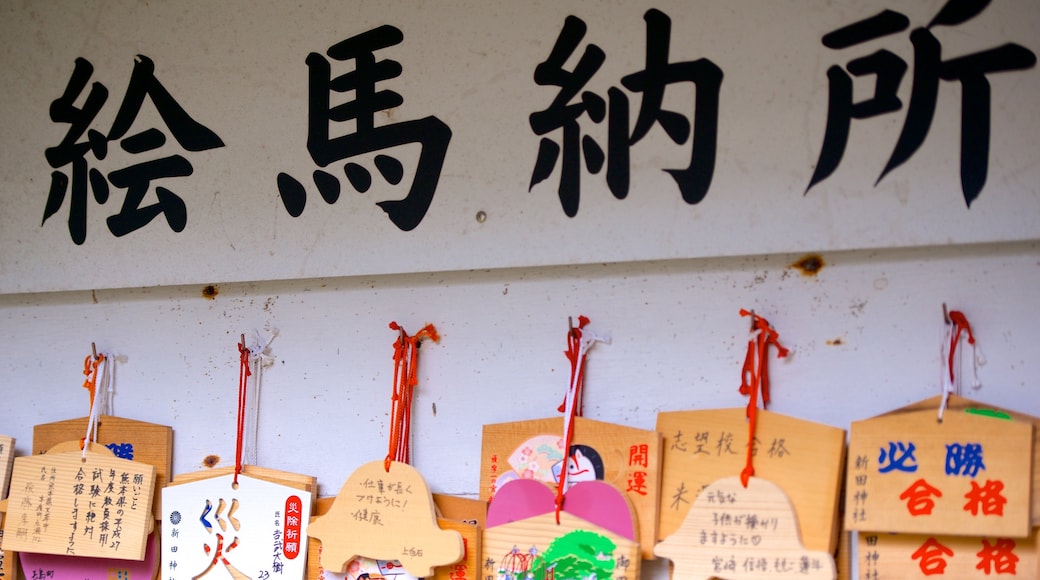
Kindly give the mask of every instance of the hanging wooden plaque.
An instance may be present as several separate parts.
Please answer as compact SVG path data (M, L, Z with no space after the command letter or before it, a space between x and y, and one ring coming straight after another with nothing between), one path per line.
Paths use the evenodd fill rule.
M531 479L520 479L508 482L499 489L488 508L487 525L483 535L483 561L486 576L490 567L498 580L593 578L600 580L639 580L641 561L636 522L626 497L610 484L599 481L578 482L567 491L558 522L555 510L555 493L545 484Z
M0 500L7 497L14 456L14 449L15 439L12 437L0 435Z
M643 559L654 559L652 547L656 540L660 497L662 440L659 433L580 417L575 418L571 457L565 463L563 459L562 417L484 425L483 430L481 461L480 498L489 501L503 484L516 479L533 479L555 487L560 471L566 465L570 470L567 479L570 483L593 480L600 480L611 484L626 495L637 517Z
M858 566L860 577L872 580L908 580L937 576L967 580L977 578L1006 577L1028 579L1040 578L1037 528L1026 538L1005 538L938 535L888 534L862 532L858 534Z
M433 500L424 479L412 466L401 462L391 462L388 471L382 459L361 465L348 477L328 513L316 519L310 529L310 534L322 542L321 557L326 569L345 572L350 561L359 556L379 561L399 561L410 575L417 577L432 576L434 567L454 564L462 559L464 549L461 535L457 531L441 529L438 525Z
M172 466L173 431L171 427L112 416L102 415L99 419L97 430L97 443L107 448L117 457L155 466L156 480L160 488L171 480ZM79 441L85 436L89 417L83 417L34 426L32 450L33 455L45 453L54 446L67 441ZM153 513L161 513L160 502L162 494L156 493L154 498Z
M155 466L119 458L110 454L89 450L85 455L79 451L52 451L46 454L15 458L5 531L5 550L119 559L140 560L144 558L148 534L154 526L151 508L155 485ZM78 441L72 441L71 445L78 448Z
M162 569L166 578L190 580L216 571L233 577L304 578L306 563L307 530L310 512L311 494L300 489L240 474L236 485L234 473L168 486L163 491Z
M317 482L314 476L300 474L252 465L243 465L241 475L305 491L313 495L317 487ZM174 475L170 486L194 482L202 480L234 474L235 466L228 466Z
M778 579L792 580L800 578L824 580L834 580L837 574L834 561L829 552L806 550L800 541L797 520L792 504L780 488L767 480L752 476L745 489L738 476L733 476L713 482L698 495L679 529L656 546L655 553L672 560L676 578L739 580Z
M481 529L486 528L486 520L487 502L479 499L433 493L433 498L439 517L463 522L474 525Z
M438 528L460 532L463 542L463 558L456 563L435 567L433 578L441 580L476 580L480 579L481 533L486 513L486 502L465 498L432 493L437 511L442 517L437 518ZM348 563L345 571L339 572L324 569L321 564L322 543L313 537L309 540L307 576L308 580L360 580L363 574L369 574L369 579L381 575L389 580L409 580L414 578L405 571L399 560L380 561L359 557ZM333 504L335 496L317 499L313 519L326 514Z
M1032 485L1033 423L947 410L940 424L936 408L894 413L852 423L846 485L845 527L852 530L928 534L944 534L1023 538L1029 535L1031 526L1030 510Z
M837 580L850 580L852 577L852 565L851 561L852 543L852 537L853 533L848 531L841 531L839 534L839 545L835 557L835 561L837 568Z
M1034 416L1003 408L991 406L984 403L951 394L948 400L947 412L967 412L984 416L1007 417L1017 421L1034 423L1033 434L1032 481L1031 494L1031 527L1040 527L1040 417ZM920 411L924 410L937 411L942 396L935 396L890 412L885 414L897 415L912 411Z
M30 578L44 580L116 580L153 579L158 568L158 534L153 531L148 537L145 557L142 561L47 554L28 552L17 553L22 570L32 571Z
M754 462L755 475L782 488L796 510L800 538L807 549L833 553L837 546L839 525L838 508L844 463L845 430L759 409L757 421ZM745 465L748 440L746 408L664 412L658 413L657 430L664 435L662 484L659 537L663 538L675 533L686 518L693 501L703 489L717 480L741 473Z
M6 500L1 500L0 504L3 507L0 510L0 580L16 580L19 578L18 573L18 560L17 555L14 551L9 551L4 547L3 536L3 526L6 516Z
M486 519L487 503L476 499L452 496L433 493L433 498L438 514L438 524L441 528L459 532L463 540L463 557L460 561L450 565L437 567L434 573L435 580L481 580L482 534Z

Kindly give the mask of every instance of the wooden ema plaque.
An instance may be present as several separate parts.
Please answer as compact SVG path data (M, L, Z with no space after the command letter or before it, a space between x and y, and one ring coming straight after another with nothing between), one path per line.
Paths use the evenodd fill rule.
M837 568L837 580L850 580L852 576L851 572L852 566L851 562L852 538L853 533L844 530L839 533L839 545L835 557L835 561Z
M7 498L9 483L13 465L15 439L11 437L0 435L0 500Z
M937 407L889 414L852 423L846 482L845 527L849 530L927 534L944 534L1023 538L1029 536L1031 525L1030 511L1032 485L1033 423L988 417L947 409L942 422L937 421Z
M839 524L838 511L845 451L845 430L759 409L757 422L754 463L755 475L779 486L793 504L798 517L800 537L807 549L834 553L837 547ZM706 487L717 480L740 474L745 467L748 436L746 408L667 412L658 413L657 429L664 437L662 484L659 537L663 538L674 533L684 521L695 497Z
M559 471L566 465L570 471L567 479L572 484L580 481L599 480L609 483L626 495L638 519L643 559L654 559L652 547L657 537L658 509L660 498L662 440L659 433L580 417L575 418L571 458L563 462L563 421L562 417L485 425L483 429L480 486L480 499L489 501L504 483L517 479L531 479L555 486L559 478Z
M28 578L44 580L130 580L134 578L145 579L153 579L158 568L158 534L153 531L148 538L145 557L142 561L45 554L26 552L17 553L22 569L30 572Z
M317 487L316 477L251 465L243 465L241 474L256 479L265 481L309 493L312 497ZM174 475L173 480L168 486L169 487L200 481L205 479L233 475L235 467L230 466ZM314 509L314 502L312 501L312 514Z
M934 577L969 580L976 578L1004 577L1030 579L1040 578L1038 559L1037 531L1035 527L1028 538L1008 538L898 534L879 534L862 532L858 534L858 566L860 577L869 580L905 580Z
M398 561L410 575L417 577L432 576L435 567L453 564L463 559L464 549L461 535L457 531L441 529L438 525L433 500L424 479L411 465L391 461L389 470L385 469L384 461L378 460L360 466L347 479L328 512L311 523L310 534L321 541L321 558L326 569L345 573L349 562L358 556L385 561Z
M207 576L236 578L303 578L306 570L307 529L310 515L311 494L298 488L240 474L236 486L234 472L168 486L163 491L162 569L164 578L192 580Z
M81 451L58 451L57 446L46 454L15 458L14 468L4 532L5 550L132 560L142 560L145 556L147 536L154 526L151 509L155 484L155 466L123 459L95 450L88 450L85 457ZM72 441L69 446L77 449L78 441Z
M437 524L441 529L458 531L462 537L464 552L463 559L453 564L436 567L432 578L436 580L480 580L481 531L486 511L486 503L478 500L433 494L437 510L444 517L438 517ZM311 536L308 547L307 580L358 580L366 573L372 578L384 577L393 580L410 580L415 578L405 571L399 560L374 560L370 558L358 557L347 564L345 571L337 572L324 569L321 564L322 543ZM315 518L326 514L333 504L335 497L317 499L314 514Z
M455 520L474 525L481 529L486 527L487 502L477 499L433 493L434 502L439 516L446 519Z
M503 484L488 507L487 526L483 535L484 578L494 575L495 580L552 580L556 579L639 580L641 561L636 522L626 496L610 484L599 481L578 482L567 491L558 524L555 511L555 492L544 483L529 479L519 479Z
M0 500L0 506L3 506L0 510L0 580L16 580L19 578L18 573L18 562L17 554L4 548L3 535L2 527L6 516L6 500Z
M241 474L256 479L262 480L297 489L313 494L317 487L316 477L251 465L243 465ZM179 485L221 476L234 474L234 465L175 475L169 486Z
M1032 482L1031 495L1031 527L1040 527L1040 418L1010 410L989 405L959 396L951 395L948 400L947 413L968 411L988 413L1008 417L1016 421L1034 423L1033 433ZM885 414L901 414L913 411L930 410L935 411L939 407L941 396L935 396Z
M738 476L718 480L707 487L698 495L680 528L656 546L655 551L658 555L672 560L676 578L693 579L755 580L760 579L807 579L834 580L837 574L834 561L829 552L806 550L800 541L797 521L792 504L777 485L758 477L751 477L745 489Z
M482 531L485 527L487 503L479 500L438 494L432 494L437 511L440 515L438 522L439 527L459 532L463 540L464 555L460 561L450 565L437 567L434 573L434 580L481 580Z
M115 456L155 466L155 476L160 488L169 481L172 473L172 462L173 432L171 427L112 416L101 415L97 428L97 443L109 449ZM62 442L82 440L86 432L89 417L36 425L33 430L32 455L41 454ZM156 492L152 509L155 514L161 513L160 502L161 494Z

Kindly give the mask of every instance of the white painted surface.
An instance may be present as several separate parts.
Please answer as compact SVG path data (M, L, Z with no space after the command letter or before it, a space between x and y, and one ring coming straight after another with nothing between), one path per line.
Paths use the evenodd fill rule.
M670 62L709 58L723 70L717 162L708 196L696 206L681 201L675 182L660 169L689 164L690 145L674 145L658 126L632 149L632 186L628 199L613 199L602 176L583 170L581 203L576 218L566 218L556 195L560 170L528 192L538 144L527 117L549 105L558 89L534 84L533 69L548 56L568 14L580 16L589 27L579 52L592 42L606 53L605 63L586 88L602 96L624 76L644 68L647 4L635 2L204 2L148 3L125 0L113 2L4 3L0 10L0 71L5 93L0 122L5 134L0 156L0 292L28 292L591 263L1023 240L1040 238L1040 108L1040 69L988 75L992 90L992 132L988 184L969 211L962 198L958 172L961 93L958 83L943 81L930 132L918 153L875 186L903 125L905 111L853 122L846 156L834 175L804 194L818 158L827 114L827 68L885 47L913 66L909 30L844 50L828 50L819 42L823 34L893 6L886 0L730 2L663 0L652 5L672 17ZM48 105L63 92L77 56L94 63L93 80L109 87L109 99L92 128L107 133L138 53L155 61L157 77L191 116L220 135L227 147L185 155L195 170L189 177L155 181L184 197L189 216L185 232L174 234L162 218L120 239L111 235L103 219L117 212L124 193L116 187L105 205L89 202L87 243L73 245L67 227L69 201L41 227L51 170L42 153L65 137L66 126L49 120ZM454 131L434 202L420 226L405 234L391 224L374 202L403 197L412 173L395 189L381 182L365 195L349 192L338 163L328 167L344 181L344 195L332 206L321 201L309 179L315 166L307 153L307 55L385 23L401 28L404 41L375 55L402 63L402 75L377 86L399 92L405 101L377 124L437 116ZM1032 49L1040 23L1040 5L1033 0L1000 0L961 26L933 28L947 59L1015 41ZM275 177L283 171L309 185L308 204L300 218L291 218L279 200ZM681 83L667 87L664 107L692 118L692 85ZM917 27L926 25L946 2L931 0L895 6ZM106 173L149 156L126 154L113 142L106 160L89 162ZM134 130L165 126L147 105ZM605 142L606 127L581 120L583 133ZM395 151L407 169L414 165L417 147ZM857 99L868 98L872 78L855 81ZM172 138L151 157L183 152ZM908 73L898 93L908 103L911 83ZM631 92L631 117L637 114L641 96ZM335 123L333 134L350 131L350 123ZM333 75L348 71L351 63L336 63Z

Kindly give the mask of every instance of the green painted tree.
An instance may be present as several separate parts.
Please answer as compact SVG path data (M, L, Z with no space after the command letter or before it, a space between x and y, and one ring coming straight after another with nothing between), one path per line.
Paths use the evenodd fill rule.
M535 578L545 578L547 569L552 568L554 580L582 580L594 577L600 580L611 578L615 567L615 561L613 554L617 545L608 538L600 534L585 530L575 530L553 540L544 552L537 557L532 568Z

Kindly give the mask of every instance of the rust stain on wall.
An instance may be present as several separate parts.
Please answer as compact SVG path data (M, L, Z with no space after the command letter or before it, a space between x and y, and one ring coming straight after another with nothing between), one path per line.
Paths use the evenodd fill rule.
M805 276L815 276L826 264L822 256L818 254L808 254L791 264L790 267L798 270Z
M202 462L205 467L212 468L216 466L220 462L220 457L216 455L212 454L205 457Z
M219 293L219 288L215 285L208 285L203 288L201 293L203 297L210 300L214 300Z

